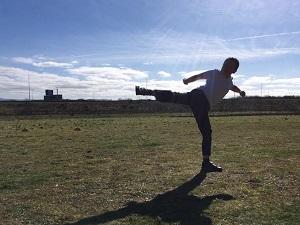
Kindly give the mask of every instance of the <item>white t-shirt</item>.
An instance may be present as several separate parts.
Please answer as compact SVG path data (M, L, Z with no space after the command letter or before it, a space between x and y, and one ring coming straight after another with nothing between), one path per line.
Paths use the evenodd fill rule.
M209 102L211 107L223 99L223 98L229 91L233 86L232 78L231 77L227 78L222 72L216 69L214 70L210 70L203 73L203 78L205 78L206 82L205 86L200 86L199 89L203 90Z

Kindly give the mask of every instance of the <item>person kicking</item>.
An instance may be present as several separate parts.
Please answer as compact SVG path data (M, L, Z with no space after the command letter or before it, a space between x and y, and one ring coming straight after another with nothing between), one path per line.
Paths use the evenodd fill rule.
M183 104L190 106L202 136L202 152L203 160L201 168L203 172L222 172L222 168L214 164L210 161L212 137L212 131L208 113L212 106L219 102L230 90L238 93L243 97L245 97L245 92L240 90L237 86L233 84L231 75L236 72L239 66L239 62L237 58L230 57L225 60L221 69L221 70L214 69L195 75L183 80L183 83L186 85L197 80L204 79L206 80L206 84L186 93L173 92L169 90L154 90L143 88L136 86L135 89L136 95L150 96L154 96L158 101L163 102Z

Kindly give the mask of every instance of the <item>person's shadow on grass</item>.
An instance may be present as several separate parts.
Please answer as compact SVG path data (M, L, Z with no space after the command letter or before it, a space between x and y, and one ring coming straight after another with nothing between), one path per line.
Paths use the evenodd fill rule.
M178 222L182 225L211 225L212 221L208 216L204 214L204 210L208 208L214 200L218 199L226 201L234 199L233 196L226 194L220 194L209 196L202 198L193 195L189 195L190 192L200 185L204 180L207 174L200 172L191 179L173 190L160 194L151 200L139 203L137 202L129 202L126 207L121 208L117 210L108 212L98 215L82 219L74 223L64 225L89 225L102 224L126 217L135 214L143 216L148 216L156 220L160 225L160 222Z

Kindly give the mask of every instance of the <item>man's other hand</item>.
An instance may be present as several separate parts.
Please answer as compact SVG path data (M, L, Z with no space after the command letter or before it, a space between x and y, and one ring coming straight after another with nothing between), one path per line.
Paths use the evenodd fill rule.
M246 95L247 94L243 91L241 91L240 94L240 96L245 97Z

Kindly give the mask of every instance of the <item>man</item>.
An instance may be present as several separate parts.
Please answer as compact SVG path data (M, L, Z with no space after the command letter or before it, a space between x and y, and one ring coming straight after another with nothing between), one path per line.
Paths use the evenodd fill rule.
M199 129L203 137L202 144L202 152L203 158L202 167L202 171L207 172L222 172L222 168L215 165L210 161L211 150L212 134L208 113L212 106L222 99L227 94L229 90L239 93L243 97L245 97L245 92L240 90L237 86L233 85L231 74L235 73L239 66L239 61L235 58L226 58L224 62L221 70L211 70L195 75L183 80L183 83L186 85L197 80L206 79L206 84L187 93L179 93L166 90L153 90L142 88L135 86L136 95L146 95L155 96L156 100L163 102L168 102L189 105L191 108Z

